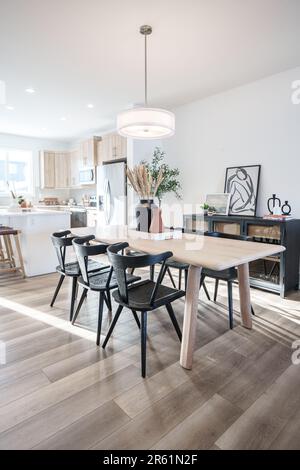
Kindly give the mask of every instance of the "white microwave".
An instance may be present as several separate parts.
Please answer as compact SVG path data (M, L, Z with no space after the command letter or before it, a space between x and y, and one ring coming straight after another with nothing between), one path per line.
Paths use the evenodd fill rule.
M91 184L95 184L96 182L96 180L95 173L96 175L95 168L85 168L79 170L79 183L83 185Z

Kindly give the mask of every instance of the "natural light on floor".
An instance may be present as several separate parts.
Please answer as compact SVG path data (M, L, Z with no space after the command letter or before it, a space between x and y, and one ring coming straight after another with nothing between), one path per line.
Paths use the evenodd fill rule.
M21 304L4 298L5 297L0 297L0 306L10 309L16 312L29 317L35 320L42 322L59 329L75 335L88 340L95 341L95 333L89 331L85 329L79 328L77 326L73 326L70 322L65 320L46 313L42 312L41 311Z

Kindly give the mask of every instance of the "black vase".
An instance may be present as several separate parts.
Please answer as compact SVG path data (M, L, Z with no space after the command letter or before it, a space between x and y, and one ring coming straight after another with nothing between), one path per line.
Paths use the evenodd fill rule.
M267 204L268 209L270 214L273 214L273 212L276 206L281 207L281 202L279 198L275 196L277 195L275 194L273 194L271 198L268 199Z
M136 208L137 230L140 231L145 232L149 232L150 227L152 219L152 209L158 207L154 204L153 199L141 199L139 203L136 207Z

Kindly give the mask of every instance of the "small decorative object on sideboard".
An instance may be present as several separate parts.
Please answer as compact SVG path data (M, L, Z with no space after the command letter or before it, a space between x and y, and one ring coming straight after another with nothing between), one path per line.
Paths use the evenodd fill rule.
M206 197L206 201L205 205L208 206L208 214L212 212L216 215L228 215L231 196L231 194L229 193L216 193L214 194L208 194Z
M285 202L282 206L281 208L282 214L287 216L291 214L291 207L289 203L287 202L289 201L285 201Z
M275 195L277 194L273 194L271 198L268 199L267 204L268 209L270 214L274 215L278 215L281 214L281 200Z
M273 219L284 220L292 218L291 213L291 206L288 201L289 200L285 200L284 204L281 205L281 201L279 197L276 196L276 194L273 194L271 198L269 198L267 202L267 206L269 211L268 215L264 216L265 219Z
M229 209L229 215L252 216L256 216L257 200L260 176L261 165L251 165L249 166L242 166L230 167L226 169L225 184L224 193L231 193L231 197Z

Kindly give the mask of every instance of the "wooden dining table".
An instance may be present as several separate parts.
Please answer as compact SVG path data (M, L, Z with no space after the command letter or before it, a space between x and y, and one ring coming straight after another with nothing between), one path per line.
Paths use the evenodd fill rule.
M252 320L250 296L249 269L249 262L279 253L285 250L284 246L249 241L245 241L214 237L208 237L203 235L174 233L174 238L162 240L154 239L153 235L137 231L124 226L108 226L108 227L82 228L74 228L74 233L79 236L94 234L96 241L108 243L127 242L131 249L151 254L156 254L167 251L171 251L175 261L189 264L189 268L186 291L180 361L181 366L187 369L192 369L194 345L197 326L198 301L201 272L202 268L219 271L237 266L240 303L240 310L242 325L247 329L252 329Z

